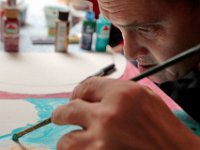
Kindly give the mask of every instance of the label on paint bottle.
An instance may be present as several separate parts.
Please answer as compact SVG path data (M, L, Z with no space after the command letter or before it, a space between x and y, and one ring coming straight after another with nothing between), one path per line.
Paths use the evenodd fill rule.
M96 26L95 16L93 11L88 11L86 15L86 19L83 22L82 30L82 34L80 43L80 47L85 50L89 50L89 52L92 48L93 34L95 32Z
M67 52L67 32L66 23L64 22L60 22L56 24L57 33L55 34L57 35L56 38L56 46L55 44L56 48L56 51L59 52Z
M55 51L58 52L66 52L68 51L69 35L69 20L68 22L69 11L59 11L59 14L58 19L59 19L56 23L56 28L55 45Z
M5 50L9 52L17 52L19 49L19 33L20 27L19 14L19 10L16 8L7 8L5 9L4 24L4 29L3 33L4 45Z
M100 14L100 16L98 20L97 21L97 29L96 42L96 46L95 50L98 52L105 52L106 50L106 48L108 44L110 35L111 23L105 18Z

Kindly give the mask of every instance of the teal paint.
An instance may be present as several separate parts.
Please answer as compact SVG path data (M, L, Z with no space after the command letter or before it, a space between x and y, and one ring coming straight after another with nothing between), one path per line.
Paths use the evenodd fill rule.
M48 148L52 150L56 150L56 144L59 139L65 134L70 132L74 130L81 129L79 126L65 125L67 126L59 126L52 124L48 124L50 125L45 126L34 131L20 138L20 142L24 144L28 144ZM38 122L39 122L49 117L55 108L56 108L60 105L61 105L66 103L70 101L67 99L63 99L58 98L54 99L28 99L24 100L34 105L38 113L38 118L39 116ZM188 128L192 130L193 133L200 136L200 124L195 121L182 110L178 111L173 111L173 112L177 118L181 120ZM27 128L32 126L34 124L27 124L26 126L18 128L12 131L11 132L11 133L6 135L0 136L0 141L11 140L13 134L21 131Z
M199 136L200 136L200 124L191 118L185 111L181 110L177 111L175 111L173 112L178 119L185 125L195 134Z
M106 48L108 44L110 36L111 25L110 21L105 18L100 14L99 19L97 21L96 41L96 45L95 50L98 52L105 52L106 50Z
M95 15L93 11L88 11L86 15L86 17L83 21L82 30L82 34L81 38L80 47L85 50L89 50L89 52L92 48L90 47L92 47L93 33L95 32L96 28L96 24Z
M47 125L32 132L20 138L19 141L24 144L36 145L37 146L46 147L52 150L56 150L56 144L59 139L65 134L71 131L76 130L81 128L77 126L68 125L64 126L58 126L51 123L52 124ZM70 101L67 99L61 99L55 98L57 99L26 99L26 100L34 105L38 113L39 120L37 121L39 122L51 116L51 114L55 108L59 107L58 106L66 103ZM11 140L13 134L16 133L17 133L29 127L33 126L33 124L27 124L26 126L18 128L12 131L10 134L6 135L0 136L0 141L7 140Z

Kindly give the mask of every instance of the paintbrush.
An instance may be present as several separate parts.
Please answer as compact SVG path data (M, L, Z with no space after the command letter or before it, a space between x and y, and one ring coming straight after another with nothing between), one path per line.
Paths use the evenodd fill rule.
M130 79L130 80L134 81L138 81L142 79L158 72L181 61L194 55L199 55L200 49L200 44L199 44L196 46L191 48L186 51L175 56L156 66L144 72L137 76ZM14 141L18 141L19 138L24 135L33 131L50 123L51 123L51 118L49 118L41 122L36 125L29 128L21 132L17 133L12 136L12 138Z
M12 140L16 141L17 142L20 137L35 130L48 124L51 123L51 118L49 118L45 120L29 128L28 128L21 132L17 133L12 136Z
M25 129L25 130L15 134L12 136L12 140L17 141L18 141L18 139L24 135L33 131L50 123L51 123L51 118L49 118L29 128ZM83 81L79 82L82 83L84 81L89 78L93 76L104 76L108 75L112 73L116 70L115 65L116 64L111 64L107 66L99 70L99 71L83 80Z

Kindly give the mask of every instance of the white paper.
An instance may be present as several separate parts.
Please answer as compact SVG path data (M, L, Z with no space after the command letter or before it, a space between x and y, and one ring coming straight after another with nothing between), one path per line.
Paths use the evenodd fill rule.
M99 53L83 52L77 51L75 52L70 52L70 54L60 53L0 53L0 91L12 92L16 93L27 94L49 94L65 92L71 92L76 85L84 79L100 70L101 69L113 63L115 64L117 70L108 77L113 78L119 78L124 72L126 65L127 61L121 54Z
M11 132L11 131L17 128L25 126L28 124L35 124L37 121L38 117L37 112L34 106L30 103L23 100L18 99L16 100L11 100L7 99L5 100L0 100L0 112L1 110L0 117L1 121L0 122L0 136L1 136L12 133Z
M50 150L49 148L45 148L45 146L37 145L32 145L34 144L30 145L31 144L26 145L22 143L17 143L13 141L9 140L5 141L0 142L0 150Z

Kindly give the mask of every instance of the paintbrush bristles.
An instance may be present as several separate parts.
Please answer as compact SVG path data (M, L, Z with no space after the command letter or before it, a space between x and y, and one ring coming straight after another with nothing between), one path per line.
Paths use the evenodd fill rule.
M20 137L26 134L28 134L28 133L33 131L50 123L51 123L51 118L49 118L45 120L27 129L23 131L13 135L12 138L12 140L17 142Z

